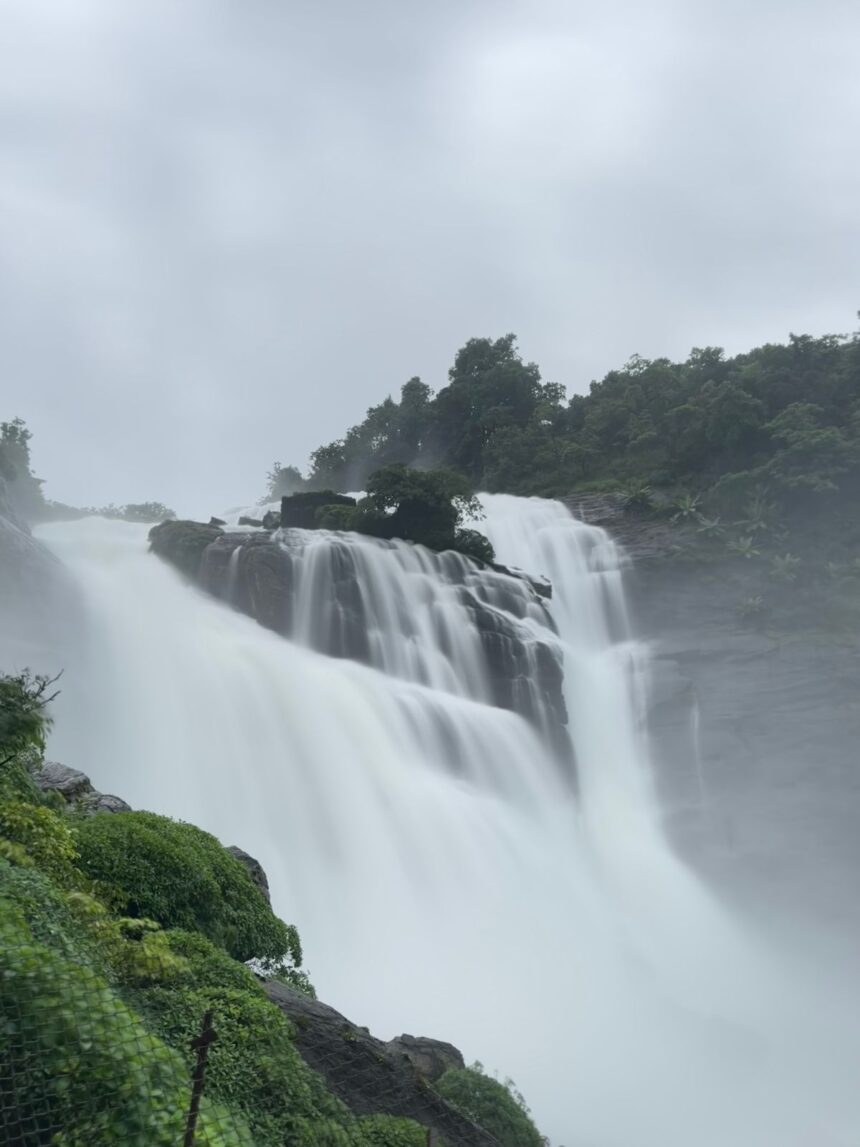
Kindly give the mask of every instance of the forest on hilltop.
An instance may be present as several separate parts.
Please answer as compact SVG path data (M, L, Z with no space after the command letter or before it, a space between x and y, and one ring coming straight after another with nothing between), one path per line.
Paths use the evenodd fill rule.
M741 504L757 488L807 495L824 495L856 480L860 466L860 333L817 337L791 335L786 344L769 344L729 358L717 347L695 348L684 362L636 357L566 401L564 386L543 380L538 366L521 358L514 335L472 339L457 353L446 385L436 393L417 376L403 384L398 401L388 396L342 437L314 450L306 478L296 467L276 464L268 476L270 497L305 489L357 490L378 468L398 462L422 469L449 467L463 474L475 489L526 495L561 496L576 490L652 486L677 491L709 492L719 500Z

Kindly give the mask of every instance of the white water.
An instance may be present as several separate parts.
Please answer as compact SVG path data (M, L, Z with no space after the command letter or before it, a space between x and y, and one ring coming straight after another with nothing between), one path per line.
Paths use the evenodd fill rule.
M602 532L576 523L556 504L492 496L483 526L504 561L553 578L553 610L565 650L567 696L581 780L578 800L530 726L522 718L470 699L472 690L433 676L430 688L320 654L276 636L191 588L146 551L145 528L93 520L47 527L43 536L71 567L86 599L87 637L67 670L52 753L135 804L190 819L256 854L268 870L278 911L299 925L319 996L386 1038L404 1030L445 1038L518 1081L545 1132L568 1147L825 1147L858 1142L857 1025L853 998L790 976L779 957L741 934L668 849L661 834L641 720L648 659L629 635L618 555ZM442 672L466 675L454 650ZM447 623L469 625L452 599ZM406 600L414 590L399 572L396 592ZM420 641L438 640L425 626Z

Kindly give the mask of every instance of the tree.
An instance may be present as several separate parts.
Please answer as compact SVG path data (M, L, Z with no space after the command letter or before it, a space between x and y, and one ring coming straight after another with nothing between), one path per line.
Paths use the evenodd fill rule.
M8 485L8 494L13 509L27 520L38 517L44 509L44 497L42 491L42 481L34 476L31 470L30 445L32 434L22 419L15 418L10 421L0 423L0 476Z
M59 678L32 674L28 669L17 674L0 676L0 768L30 747L42 752L46 735L52 721L46 709L59 693L51 688Z
M792 403L765 427L778 447L766 468L769 477L787 488L803 488L819 493L834 491L838 488L836 479L858 461L858 443L850 441L839 428L823 425L823 409L814 403Z
M298 468L292 465L282 466L280 462L274 462L271 470L267 475L267 495L264 501L272 501L291 494L301 491L306 485L305 479Z
M445 1099L497 1139L503 1147L544 1147L544 1140L531 1118L531 1114L522 1096L510 1080L503 1083L486 1075L480 1062L463 1069L450 1069L438 1080L437 1089Z
M465 478L453 470L419 471L398 463L382 468L371 475L367 483L367 495L358 506L364 519L358 527L361 531L385 537L397 537L418 542L435 550L458 549L487 562L493 559L492 548L486 538L476 531L464 528L464 520L480 518L481 509Z

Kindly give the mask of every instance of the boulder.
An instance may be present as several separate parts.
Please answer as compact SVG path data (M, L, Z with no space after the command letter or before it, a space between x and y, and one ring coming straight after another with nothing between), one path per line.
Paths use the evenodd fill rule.
M499 1147L496 1139L457 1111L438 1095L401 1046L404 1037L387 1044L369 1034L367 1029L356 1025L332 1008L274 980L264 983L267 996L290 1018L295 1028L295 1045L307 1064L324 1078L330 1090L357 1115L383 1114L409 1118L434 1131L456 1147ZM439 1048L451 1049L447 1054L460 1055L450 1045L438 1043ZM419 1044L438 1044L434 1041L417 1040Z
M216 526L221 527L227 525L226 521L214 516L211 516L208 524L211 526Z
M263 520L244 515L239 517L237 525L258 528L260 528L264 526Z
M230 846L226 849L246 867L252 881L262 894L267 902L271 903L270 893L268 881L265 871L259 861L237 846Z
M208 546L222 536L224 532L220 527L186 520L163 521L149 530L150 549L167 560L187 576L194 578L198 575L202 558Z
M275 530L281 527L281 516L278 511L271 510L267 511L262 520L263 528L269 530Z
M77 803L78 807L88 815L93 815L97 813L118 813L131 811L131 806L119 797L112 794L104 794L95 791L85 795Z
M406 1033L388 1042L386 1046L391 1057L401 1057L410 1063L417 1073L431 1082L436 1082L448 1069L462 1069L466 1066L460 1050L448 1043L427 1037L415 1037Z
M82 772L55 762L48 761L34 775L34 780L37 786L43 791L52 791L60 793L66 800L70 802L93 792L93 787L89 778Z
M33 774L34 783L44 792L57 792L68 802L87 815L93 815L97 813L116 813L131 811L131 806L119 797L112 794L104 794L94 789L89 777L80 771L56 762L48 761Z

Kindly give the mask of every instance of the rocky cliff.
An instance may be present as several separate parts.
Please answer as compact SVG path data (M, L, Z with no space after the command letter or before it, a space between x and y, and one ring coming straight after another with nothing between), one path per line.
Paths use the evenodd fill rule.
M58 659L58 639L72 612L73 589L61 564L48 549L33 537L27 523L16 514L7 496L5 481L0 476L0 658L5 666L21 668L29 664L36 664L46 671L56 672L63 666Z
M678 848L717 889L729 891L733 902L747 903L751 912L789 918L812 914L827 927L860 928L854 888L860 857L860 634L855 618L860 582L784 581L766 560L699 552L689 546L689 535L665 518L625 513L619 495L569 499L574 512L610 530L634 558L627 582L639 633L652 645L654 674L649 721L656 772L668 829Z
M490 681L490 696L477 698L522 713L558 744L566 743L561 656L552 641L553 625L547 603L548 587L498 567L487 567L451 551L439 554L418 547L355 535L294 530L239 532L191 522L163 522L150 532L151 549L213 594L280 634L299 640L325 654L363 662L394 675L430 683L432 649L447 650L453 663L463 649L462 619L465 611L479 640L477 650L465 650L464 659L475 654L482 662L480 681ZM413 601L404 597L402 572L416 588L424 613L418 621ZM396 644L415 650L409 664L398 665ZM546 639L538 638L536 622L546 630ZM421 625L432 626L430 638Z

